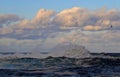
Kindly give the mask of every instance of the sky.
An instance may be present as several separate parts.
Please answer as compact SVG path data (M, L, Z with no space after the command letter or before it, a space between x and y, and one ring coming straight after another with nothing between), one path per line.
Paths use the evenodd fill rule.
M120 34L119 36L120 30L120 0L34 0L0 0L0 51L4 52L8 51L23 52L28 51L26 52L41 51L47 51L56 46L60 44L69 43L76 44L84 46L89 50L92 52L120 52Z
M119 9L120 7L119 3L120 1L118 0L58 0L60 1L52 0L35 0L37 1L29 0L30 1L26 0L9 0L11 1L5 0L0 0L0 13L5 14L15 14L25 17L30 18L30 19L34 17L35 13L40 9L42 8L54 10L59 12L59 11L63 10L67 8L71 8L76 6L90 9L97 9L103 7L107 7L109 9L114 8Z

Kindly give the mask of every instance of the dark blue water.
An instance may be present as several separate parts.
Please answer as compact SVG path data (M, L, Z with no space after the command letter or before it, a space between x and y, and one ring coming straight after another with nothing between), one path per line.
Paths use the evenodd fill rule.
M41 59L35 58L22 58L0 59L0 77L120 77L120 57L117 56L117 57L105 58L101 57L91 57L76 59L77 58L60 57L49 57Z

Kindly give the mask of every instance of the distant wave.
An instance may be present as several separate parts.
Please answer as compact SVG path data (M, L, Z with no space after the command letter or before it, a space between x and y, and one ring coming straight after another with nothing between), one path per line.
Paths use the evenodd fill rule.
M67 57L74 58L78 58L89 57L90 56L90 52L83 46L76 45L74 44L68 44L64 43L66 44L59 44L53 48L48 52L2 52L0 53L1 57L0 55L1 59L2 57L5 58L9 57L8 58L10 57L13 58L11 57L15 58L16 57L21 58L25 57L38 58L45 58L49 56L58 57L64 56Z

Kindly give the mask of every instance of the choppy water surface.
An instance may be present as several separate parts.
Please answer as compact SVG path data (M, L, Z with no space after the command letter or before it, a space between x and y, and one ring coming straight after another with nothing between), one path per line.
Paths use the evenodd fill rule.
M1 58L0 61L0 77L120 77L120 58L118 57L111 57L107 58L97 57L80 58L80 59L64 57L48 57L46 58L41 59L37 58L9 58L5 59Z

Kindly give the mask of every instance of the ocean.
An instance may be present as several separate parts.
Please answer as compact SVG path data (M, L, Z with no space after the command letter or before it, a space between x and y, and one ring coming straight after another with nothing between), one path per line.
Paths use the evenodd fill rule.
M120 53L114 53L114 55L111 55L111 53L105 53L107 54L99 53L91 53L91 56L82 58L68 57L63 56L55 57L49 56L41 58L40 57L34 58L36 57L25 56L25 55L29 55L33 53L19 53L18 57L16 56L15 55L15 53L11 52L13 53L0 53L2 56L0 59L0 77L120 77L120 55L117 55ZM46 55L48 53L41 53ZM15 56L13 57L11 57L13 55ZM23 57L24 54L25 57ZM21 54L22 56L20 56Z

